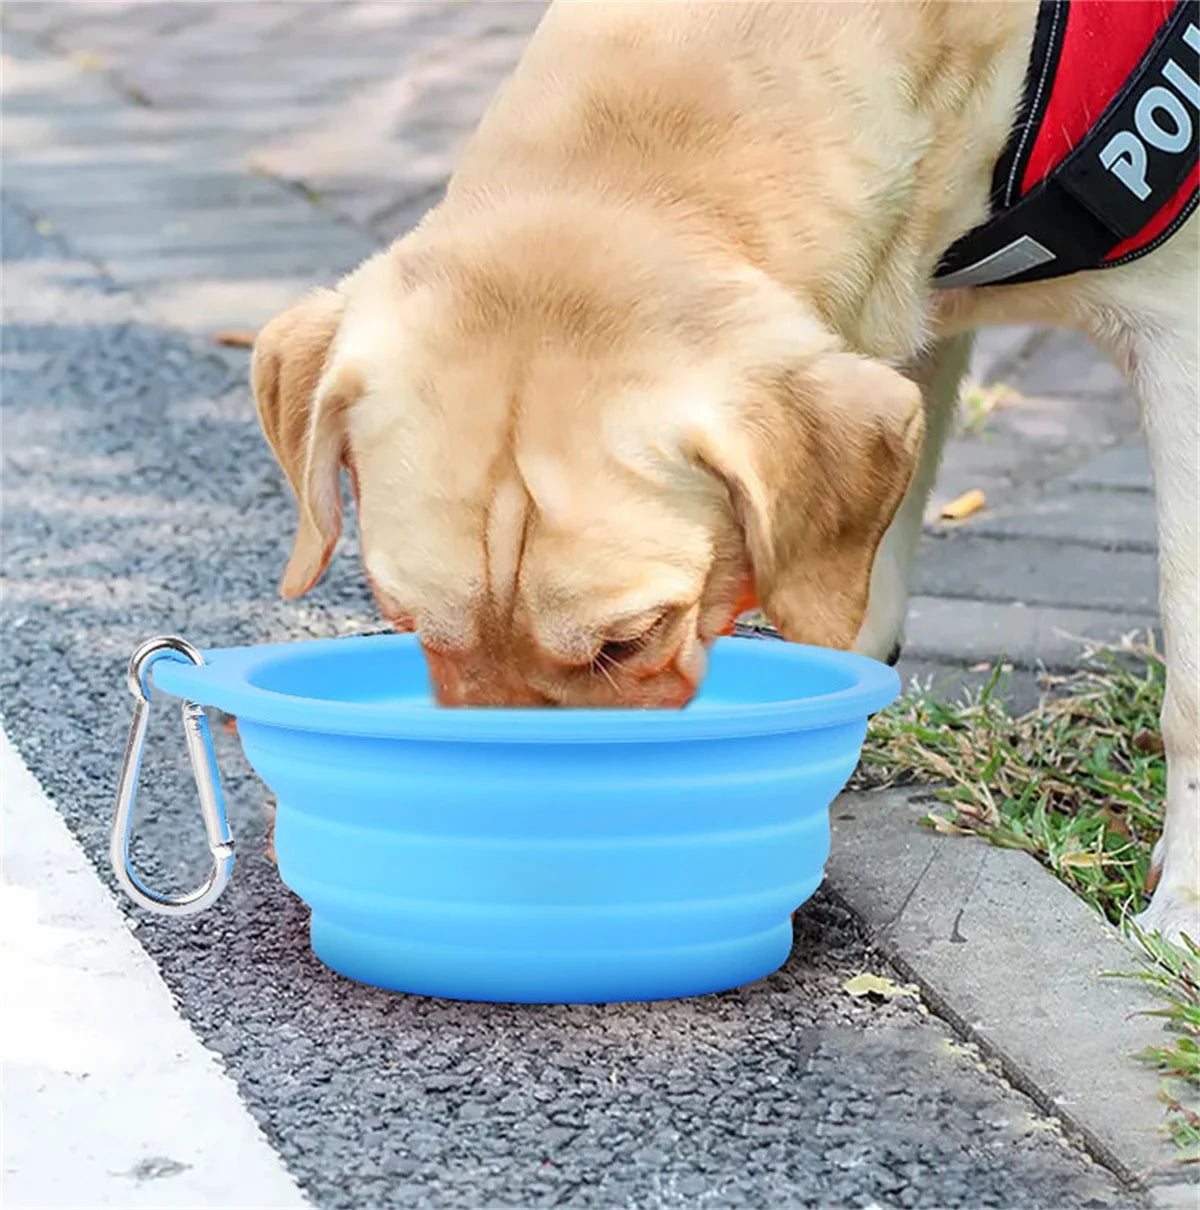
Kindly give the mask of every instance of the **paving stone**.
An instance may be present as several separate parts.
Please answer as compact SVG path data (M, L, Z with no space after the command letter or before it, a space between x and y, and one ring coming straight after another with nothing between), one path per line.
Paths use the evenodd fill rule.
M310 274L288 277L270 276L235 278L210 277L187 281L172 278L142 287L137 291L148 312L166 326L191 333L207 334L222 328L260 328L277 313L293 304L316 284L333 284L338 274L331 271L322 278ZM240 363L240 354L229 358Z
M128 82L149 104L177 109L202 109L211 114L229 114L231 125L237 126L240 113L277 105L321 105L336 97L342 88L338 81L307 81L300 85L286 78L271 79L269 73L261 73L250 56L230 64L217 74L219 79L197 79L189 75L150 81L142 72L129 72Z
M1103 396L1128 396L1128 389L1122 375L1087 336L1073 331L1053 330L1014 371L1010 380L1012 385L1027 395L1094 399Z
M448 179L460 147L478 121L504 75L511 70L526 36L522 32L445 46L404 73L358 91L324 121L257 150L252 159L258 170L290 180L300 181L345 215L364 226L421 198L432 199Z
M1066 481L1073 486L1101 488L1117 491L1152 491L1152 480L1147 452L1144 445L1130 443L1108 450L1067 476Z
M105 259L106 269L118 280L135 290L147 284L279 278L307 278L313 283L338 278L355 267L362 260L358 246L347 244L340 247L318 248L299 244L293 247L213 249L207 252L181 252L177 255L155 254L132 257L113 257Z
M319 247L353 245L367 250L373 243L351 224L333 220L298 195L282 199L280 207L253 207L228 211L174 207L167 209L131 208L70 213L70 230L73 242L98 257L137 255L152 251L164 254L244 247L268 247L298 243Z
M5 10L5 26L3 88L6 117L9 112L25 112L37 107L50 114L75 114L83 102L110 107L117 104L117 94L110 80L100 73L82 71L68 59L39 54L36 47L26 39L9 36L7 15L14 8L23 9L27 6L9 6Z
M961 523L934 523L933 532L943 533L950 528L977 536L1011 538L1029 537L1095 545L1108 549L1153 552L1155 548L1155 514L1153 497L1147 493L1059 489L1031 497L1029 492L1015 494L1006 502L982 510Z
M213 208L227 209L242 206L272 206L276 204L282 187L279 182L247 174L215 170L206 172L195 168L167 172L155 165L123 166L98 163L74 168L48 168L29 165L22 167L19 192L33 204L65 210L89 210L126 206Z
M1065 399L1023 398L1004 405L992 414L982 432L959 432L946 442L936 492L940 499L951 498L967 488L1007 485L1006 490L1025 485L1047 485L1087 463L1107 447L1137 437L1137 410L1122 398L1090 401Z
M302 28L291 31L291 36L281 39L280 50L286 53L292 48L292 39L298 37L326 44L348 40L359 46L364 42L393 49L422 32L436 33L439 38L445 35L447 19L457 22L462 5L448 6L444 0L408 0L401 6L390 0L349 4L338 6L313 6ZM507 8L505 3L488 5L496 9Z
M1156 1187L1150 1190L1149 1196L1150 1204L1156 1210L1195 1210L1200 1203L1200 1184L1196 1180L1181 1177L1177 1182Z
M159 262L170 270L172 260L176 263L174 273L195 275L213 264L228 261L230 257L248 258L242 264L256 264L272 256L281 259L269 261L282 267L291 262L321 272L352 267L374 251L374 244L359 232L336 224L288 226L287 224L252 222L230 222L226 228L197 228L182 222L144 231L101 234L77 242L91 255L111 264L115 273L119 264L135 263L134 274L128 280L153 280L154 269L148 278L146 262Z
M171 0L155 3L123 3L112 0L61 0L55 3L21 3L5 5L5 25L31 34L63 50L107 52L116 60L125 52L187 27L217 17L215 5Z
M194 139L203 150L208 143L226 143L237 148L237 158L243 157L247 142L259 134L277 137L281 131L314 121L323 112L311 103L306 104L292 99L290 103L267 106L217 118L208 107L181 108L167 111L129 103L128 99L111 97L105 104L92 104L73 112L70 123L55 123L53 140L47 140L48 124L56 110L40 98L21 115L5 114L6 148L19 145L25 155L67 153L80 147L97 155L107 147L134 149L140 143L160 144L173 148L176 155Z
M961 664L990 663L1002 658L1022 668L1045 667L1054 671L1078 668L1086 641L1115 642L1127 633L1156 628L1155 614L1147 612L1021 606L1002 602L914 594L910 602L904 649L906 660Z
M957 1024L1005 1065L1006 1073L1026 1089L1036 1089L1044 1108L1060 1115L1130 1181L1176 1158L1162 1133L1162 1106L1157 1100L1158 1075L1132 1056L1162 1037L1156 1023L1136 1010L1155 1006L1149 990L1124 987L1128 980L1102 977L1105 972L1138 970L1136 960L1112 927L1062 883L1046 875L1032 855L977 840L939 835L916 823L929 809L905 792L842 795L832 811L833 848L826 874L833 888L867 923L873 939L919 982L934 1008L951 1012ZM1020 970L1021 995L1013 995L1012 978Z
M914 580L915 592L1005 602L1020 602L1025 606L1046 605L1152 614L1156 608L1157 585L1154 555L1143 551L1109 551L1090 546L1032 538L1017 540L989 538L962 529L936 536L928 532L923 536Z
M110 170L115 165L138 168L145 166L169 167L180 165L180 144L178 138L160 136L155 138L123 139L114 133L106 138L96 132L90 139L68 142L64 140L46 141L44 137L45 123L39 115L29 114L6 121L7 162L50 169L59 168L76 171L88 166L106 164ZM225 131L212 130L188 135L188 167L204 162L214 166L236 162L242 140L233 138Z
M281 31L304 20L315 6L302 0L269 0L269 3L207 3L199 6L205 10L203 19L179 23L154 39L154 45L161 58L167 60L178 58L189 62L212 52L235 47L252 47L261 53L270 50Z
M998 325L981 329L975 335L969 374L970 380L979 383L992 383L1003 380L1006 374L1018 364L1036 342L1044 338L1044 330L1028 325Z
M1023 395L1001 405L988 420L985 433L988 440L1012 442L1020 462L1029 457L1046 461L1069 459L1075 464L1107 445L1135 438L1138 432L1139 416L1136 405L1125 395L1075 397L1056 393L1044 395Z

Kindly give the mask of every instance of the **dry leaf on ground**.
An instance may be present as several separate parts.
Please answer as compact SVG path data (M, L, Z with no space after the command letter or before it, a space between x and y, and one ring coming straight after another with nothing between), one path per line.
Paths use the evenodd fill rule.
M985 503L986 499L984 492L978 489L971 489L942 507L939 514L940 518L946 520L961 520L971 515L981 509Z
M1136 750L1142 753L1154 755L1163 755L1165 750L1161 732L1149 729L1142 729L1136 733L1133 739L1133 745Z
M842 985L845 992L853 997L875 996L887 1000L899 997L908 997L919 998L919 990L914 984L901 985L886 977L862 972L848 980Z
M253 346L257 333L250 330L224 330L213 333L213 339L216 343L228 347L236 347L249 348Z
M1071 868L1094 868L1100 865L1103 859L1102 854L1095 851L1076 851L1063 854L1059 861L1060 866Z
M972 829L962 827L947 817L930 813L922 821L936 832L946 835L971 835L975 833Z

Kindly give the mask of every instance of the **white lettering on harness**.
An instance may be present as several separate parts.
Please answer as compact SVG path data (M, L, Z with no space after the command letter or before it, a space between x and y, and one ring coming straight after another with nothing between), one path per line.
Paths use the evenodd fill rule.
M1200 110L1200 82L1187 75L1174 59L1169 59L1163 68L1162 75L1171 88L1159 83L1148 88L1138 100L1134 114L1134 130L1119 130L1098 153L1102 165L1142 202L1150 196L1151 188L1147 181L1147 146L1171 154L1177 154L1191 145L1194 129L1192 118L1179 96ZM1200 30L1194 22L1184 30L1183 39L1190 48L1200 53Z

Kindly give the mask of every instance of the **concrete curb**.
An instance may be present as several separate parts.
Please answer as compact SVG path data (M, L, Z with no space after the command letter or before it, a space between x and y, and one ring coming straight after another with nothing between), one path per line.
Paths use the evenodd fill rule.
M1157 1004L1137 981L1103 977L1106 973L1137 970L1137 959L1117 932L1027 853L997 847L973 838L940 835L918 823L929 807L928 795L908 790L843 794L832 807L833 846L826 882L863 923L875 945L921 989L930 1006L1000 1063L1007 1077L1043 1108L1079 1134L1096 1157L1130 1183L1164 1184L1197 1205L1200 1194L1194 1175L1174 1162L1174 1149L1161 1133L1164 1109L1157 1099L1158 1076L1130 1056L1163 1037L1157 1019L1136 1014Z
M113 897L94 874L88 858L1 728L0 771L4 783L3 822L4 975L10 993L4 1002L4 1183L7 1206L164 1210L241 1205L267 1210L312 1210L312 1206L242 1102L236 1086L211 1050L205 1049L174 1002L157 966L132 934Z

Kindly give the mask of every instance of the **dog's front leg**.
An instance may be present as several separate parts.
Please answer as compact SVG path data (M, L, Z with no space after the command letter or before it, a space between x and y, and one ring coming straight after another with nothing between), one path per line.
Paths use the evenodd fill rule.
M1200 420L1198 339L1193 277L1190 287L1191 300L1180 290L1181 311L1132 330L1128 338L1129 371L1143 409L1156 495L1161 610L1167 668L1162 730L1167 762L1167 784L1164 829L1153 856L1158 883L1149 907L1137 918L1141 927L1176 941L1185 933L1200 943Z
M911 573L928 498L934 486L944 444L952 426L961 385L969 364L974 333L968 332L937 340L908 370L909 376L921 387L925 406L925 434L920 460L903 501L881 543L873 565L867 614L855 643L855 649L874 658L895 661L903 641Z
M969 325L1005 321L1062 325L1085 330L1114 356L1131 383L1142 408L1155 489L1159 556L1159 595L1168 670L1161 726L1168 767L1164 830L1155 850L1152 875L1158 881L1151 903L1138 919L1142 928L1177 941L1185 933L1200 943L1200 398L1200 365L1197 297L1197 225L1194 217L1163 250L1130 266L1027 286L944 291L935 296L935 327L940 332L954 332Z

